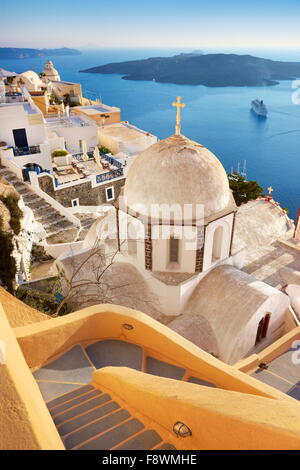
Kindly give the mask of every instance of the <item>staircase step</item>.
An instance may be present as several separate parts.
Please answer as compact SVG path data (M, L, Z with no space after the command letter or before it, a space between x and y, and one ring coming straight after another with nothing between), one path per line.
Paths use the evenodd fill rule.
M51 205L45 201L43 199L42 202L38 201L39 202L28 202L26 205L32 209L40 209L51 208Z
M95 221L97 219L84 219L86 220L81 220L81 226L84 228L91 227Z
M74 418L69 421L58 426L58 431L61 436L68 434L94 421L107 415L120 408L120 406L115 402L110 401L84 414Z
M89 385L85 385L85 386L77 388L77 389L63 395L57 398L47 402L47 406L49 410L50 409L65 402L69 400L85 393L94 389L95 388Z
M146 366L146 372L150 374L159 376L163 377L172 378L177 380L181 380L184 375L185 371L185 369L173 365L156 359L152 357L147 357Z
M91 389L93 390L88 391L81 395L73 398L62 403L49 410L51 415L54 416L60 413L64 412L77 405L82 403L82 402L98 396L101 392L100 391L96 389Z
M175 449L177 448L172 445L168 443L165 443L155 449L156 450L177 450Z
M136 419L132 419L130 420L92 440L78 447L81 450L105 450L110 449L125 440L132 436L143 429L144 425L140 421Z
M59 214L53 215L55 216L50 217L43 222L41 222L45 229L51 228L52 229L59 225L59 227L60 229L65 227L66 225L70 225L70 222L63 217Z
M18 180L19 181L11 181L15 188L18 192L21 191L24 193L26 192L30 194L32 194L32 192L26 185L22 183Z
M149 450L163 441L160 436L153 430L147 430L141 433L129 440L125 442L119 446L115 447L114 450Z
M142 367L142 362L143 352L141 347L124 341L114 340L104 340L91 345L86 348L86 352L97 369L108 366L125 367L129 367L140 371Z
M30 206L28 205L34 203L39 202L41 205L41 200L38 196L28 195L22 195L25 205Z
M74 225L68 222L68 224L63 223L65 224L63 225L62 223L58 224L54 224L45 228L45 229L47 236L48 237L52 235L60 233L70 229L74 229L75 227Z
M61 384L65 383L70 384L80 384L85 385L91 381L92 374L94 370L83 351L82 346L77 345L53 361L32 373L37 381L42 380L39 384L40 387L45 400L48 401L55 398L64 392L57 393L57 381ZM71 390L78 389L78 386L73 386Z
M79 383L61 382L39 381L37 381L40 391L43 397L46 402L62 395L65 394L69 393L77 389L78 389Z
M27 188L23 186L18 186L14 185L14 186L18 193L24 197L25 196L30 195L33 193L29 191L28 188Z
M57 415L58 416L53 416L53 420L56 425L62 424L72 418L74 418L95 408L98 407L106 402L111 400L111 397L107 394L100 394L96 397L92 398L77 405L65 412Z
M35 216L35 220L38 221L46 220L50 218L58 215L58 212L53 209L46 212L42 211L41 212L37 212Z
M71 449L81 445L88 440L102 433L107 431L114 426L118 425L130 417L130 415L127 410L122 409L115 412L108 416L99 419L99 420L87 425L63 439L66 449Z

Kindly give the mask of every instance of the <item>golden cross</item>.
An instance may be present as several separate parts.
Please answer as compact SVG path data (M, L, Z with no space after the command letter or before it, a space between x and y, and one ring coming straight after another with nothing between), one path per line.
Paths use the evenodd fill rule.
M177 98L177 101L172 103L172 107L173 106L177 108L176 121L176 135L180 135L180 131L181 125L180 127L181 117L181 108L184 108L186 104L182 103L181 102L181 98L179 95Z
M271 185L268 189L269 193L269 196L271 196L271 194L273 191L273 189Z

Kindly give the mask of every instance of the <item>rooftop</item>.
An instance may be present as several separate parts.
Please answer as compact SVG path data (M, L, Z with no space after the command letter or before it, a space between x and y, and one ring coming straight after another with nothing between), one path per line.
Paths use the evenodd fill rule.
M7 114L8 111L13 111L20 112L20 108L23 108L23 111L27 114L41 114L41 113L38 108L35 107L35 106L28 102L24 102L18 101L19 102L7 103L0 103L0 110L1 114L3 113Z
M120 109L116 107L109 106L102 103L101 104L93 105L89 105L77 107L75 108L82 112L89 115L95 115L103 113L118 112L120 111Z
M118 123L108 124L100 129L102 133L104 133L112 138L117 141L121 141L121 142L133 140L140 138L142 136L151 136L153 135L136 127L126 122L123 121Z
M82 118L76 115L69 115L71 116L55 117L47 117L46 120L46 124L48 129L54 129L58 127L79 127L92 126L96 126L96 125L93 121L89 121Z

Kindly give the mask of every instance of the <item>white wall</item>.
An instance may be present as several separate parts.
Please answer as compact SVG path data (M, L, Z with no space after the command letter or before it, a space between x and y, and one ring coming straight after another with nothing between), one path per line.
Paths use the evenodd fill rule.
M23 178L22 167L18 165L14 159L13 150L11 149L2 149L4 150L0 150L0 156L1 164L6 167L10 170L21 180L23 180Z
M145 265L145 233L144 226L141 221L120 210L119 213L119 235L121 247L121 253L129 259L127 260L144 269ZM136 237L137 252L136 256L128 254L128 237L127 228L130 223L131 230L131 235L134 236L134 232Z
M238 333L235 342L232 337L226 338L226 331L224 331L222 348L223 353L220 358L229 364L233 364L242 358L259 351L271 344L282 336L285 330L285 321L289 306L289 300L287 296L279 292L277 294L271 295L257 310L250 320L244 325ZM260 321L267 313L271 314L269 325L266 338L262 339L256 346L255 344L257 329Z
M83 244L83 241L79 241L77 242L68 243L54 244L50 245L46 243L42 244L47 254L51 256L56 259L65 252L65 254L70 253L74 253L81 249Z
M98 130L97 126L92 125L90 126L73 126L69 127L61 126L55 127L54 130L58 136L63 137L65 141L65 145L67 150L71 153L77 153L81 152L80 144L80 140L85 140L88 150L92 147L97 146L99 142L98 137Z
M178 272L195 273L196 253L197 231L196 227L188 226L180 227L182 226L153 225L152 230L152 249L153 271L172 272L170 271ZM180 238L179 247L179 256L178 263L169 263L169 243L170 236L174 236Z
M39 112L32 114L27 114L22 105L9 105L4 107L0 107L0 140L6 142L8 146L15 146L15 143L13 133L13 129L18 129L25 128L29 147L30 146L38 145L46 141L46 133L45 126L42 114Z

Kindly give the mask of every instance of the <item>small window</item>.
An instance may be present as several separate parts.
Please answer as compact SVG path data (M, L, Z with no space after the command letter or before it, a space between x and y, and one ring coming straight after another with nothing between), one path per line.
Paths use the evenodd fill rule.
M112 187L109 187L105 189L106 193L106 200L107 202L113 200L114 200L114 187L110 186Z
M223 228L224 227L220 226L215 229L213 237L212 257L212 263L217 261L221 259L222 251L223 232Z
M169 262L174 262L178 263L179 259L179 239L178 239L173 236L172 235L169 241Z
M77 198L72 200L71 201L71 205L72 207L76 207L79 206L79 198Z

